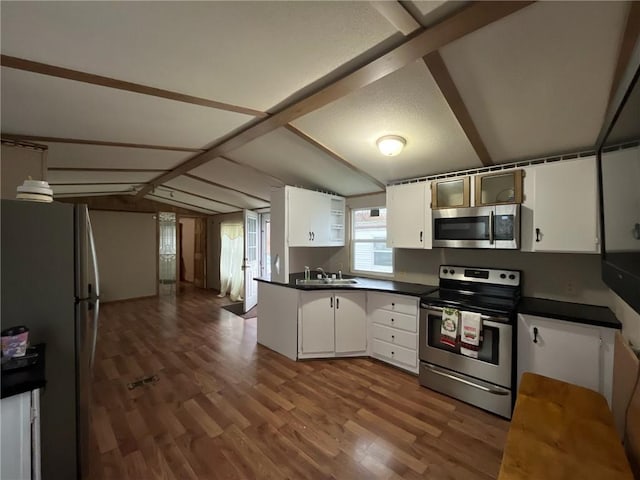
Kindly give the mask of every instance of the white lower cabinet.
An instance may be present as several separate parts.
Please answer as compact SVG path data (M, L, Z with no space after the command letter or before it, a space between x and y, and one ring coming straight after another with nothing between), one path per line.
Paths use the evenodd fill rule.
M0 406L1 456L0 478L15 480L40 479L40 467L39 390L33 390L2 399Z
M367 353L367 327L365 307L366 292L350 292L321 290L300 292L299 313L299 328L298 335L299 339L298 358L315 358L339 356L362 355Z
M518 314L517 375L518 386L523 372L531 372L585 387L601 393L611 405L614 341L615 329L575 323L530 315Z
M399 295L374 292L369 292L367 300L367 312L370 324L371 348L370 353L373 357L414 373L418 373L418 345L417 341L418 309L418 298Z

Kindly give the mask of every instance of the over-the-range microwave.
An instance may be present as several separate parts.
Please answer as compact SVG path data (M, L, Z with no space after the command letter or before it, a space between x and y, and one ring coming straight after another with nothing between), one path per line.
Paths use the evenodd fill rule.
M433 210L433 247L473 248L518 249L520 240L520 204L506 204L504 205L464 208L454 208Z

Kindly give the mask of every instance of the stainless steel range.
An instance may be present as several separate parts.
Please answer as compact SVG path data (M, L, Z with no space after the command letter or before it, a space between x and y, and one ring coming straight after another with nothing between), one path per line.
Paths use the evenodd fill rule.
M419 378L421 385L469 403L507 418L511 418L513 379L512 358L514 341L513 328L516 318L516 307L520 297L521 272L513 270L494 269L441 265L439 275L439 290L421 298L419 334L419 353L420 359ZM472 345L464 342L470 339L478 338ZM478 336L469 335L475 330Z

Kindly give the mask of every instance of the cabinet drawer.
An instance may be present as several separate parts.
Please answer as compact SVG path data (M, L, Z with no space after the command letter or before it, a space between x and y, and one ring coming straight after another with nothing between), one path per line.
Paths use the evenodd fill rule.
M401 295L374 293L368 293L367 311L372 312L379 309L389 310L389 311L402 313L416 316L418 311L418 299L414 297L409 297Z
M415 350L411 350L379 340L374 339L372 343L372 351L375 356L382 357L383 360L388 359L394 363L398 363L406 366L410 368L415 369L417 365L417 353Z
M415 351L417 348L417 334L382 326L378 324L373 324L373 338L387 342L395 345L399 345Z
M371 318L374 324L375 323L386 326L400 329L411 332L417 332L417 319L415 315L408 315L400 313L390 312L392 311L378 309L371 314Z

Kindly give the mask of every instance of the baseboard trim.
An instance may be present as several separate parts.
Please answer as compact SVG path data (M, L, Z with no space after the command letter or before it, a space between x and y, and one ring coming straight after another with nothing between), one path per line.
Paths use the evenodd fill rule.
M144 296L121 299L111 300L101 301L102 304L120 303L129 302L147 299L155 298L159 296L158 294L154 294L152 295Z

